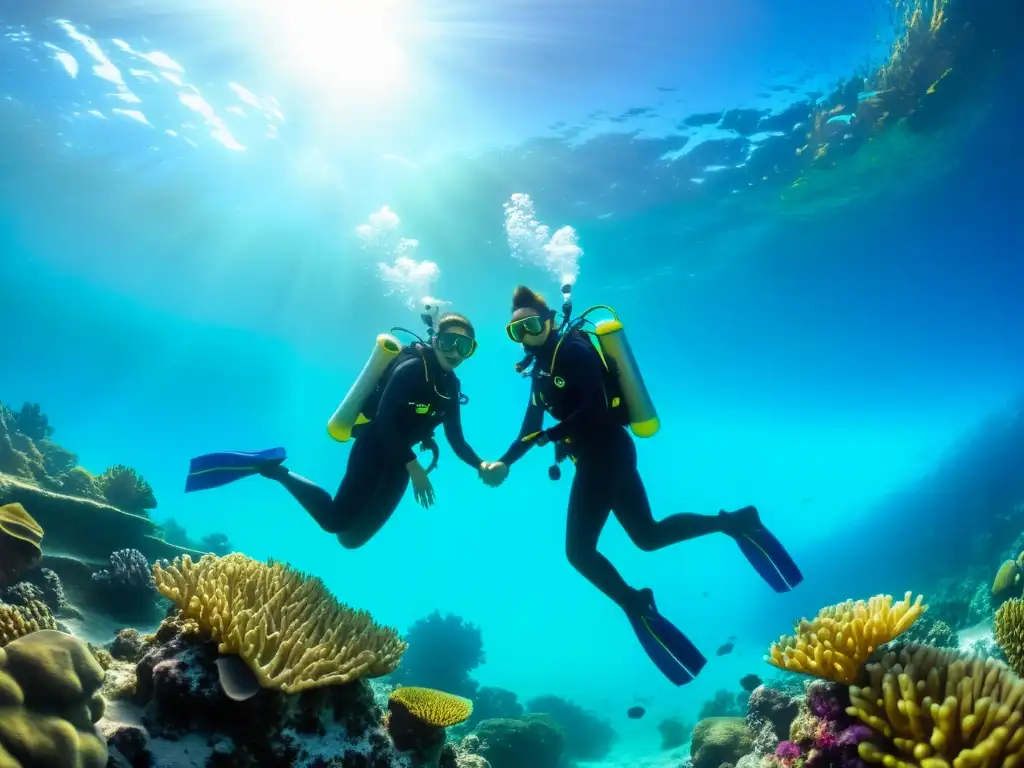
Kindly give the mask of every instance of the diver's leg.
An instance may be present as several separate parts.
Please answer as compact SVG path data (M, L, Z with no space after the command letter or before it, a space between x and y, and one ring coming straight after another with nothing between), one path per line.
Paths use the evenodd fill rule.
M577 466L570 494L566 533L566 553L569 563L595 586L620 606L627 610L632 609L637 599L637 591L630 587L611 563L597 549L600 534L611 513L608 489L601 466L589 466L580 462Z
M729 531L731 519L727 514L676 513L658 521L654 519L644 483L638 471L635 446L630 438L618 445L618 459L614 464L619 474L612 500L613 509L616 517L634 544L643 551L655 551L673 544L714 533L725 533Z
M348 492L344 480L335 499L335 506L345 507L345 524L337 533L338 542L347 549L359 548L368 542L384 525L391 517L407 490L410 480L408 471L403 464L392 463L376 467L377 482L374 492L357 507L353 506L347 495ZM347 479L351 471L345 475Z
M338 493L333 497L325 490L310 480L289 470L284 465L272 466L261 469L261 474L277 481L289 492L324 531L337 534L347 525L352 516L359 514L358 510L372 500L376 493L381 477L377 465L378 455L369 442L362 443L357 440L350 453L345 475L342 480Z

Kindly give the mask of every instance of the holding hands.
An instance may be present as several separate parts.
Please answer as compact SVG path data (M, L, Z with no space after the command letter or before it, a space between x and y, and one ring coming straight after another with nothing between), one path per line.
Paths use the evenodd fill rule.
M508 468L503 462L485 462L480 463L478 474L485 484L491 487L499 487L508 475Z

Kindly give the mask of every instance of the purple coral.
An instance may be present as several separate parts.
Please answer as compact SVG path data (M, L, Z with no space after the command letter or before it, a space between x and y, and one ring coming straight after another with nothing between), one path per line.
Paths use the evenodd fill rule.
M800 746L789 740L785 740L780 743L776 750L776 756L781 760L795 760L803 755Z
M845 714L844 692L838 685L816 680L807 688L807 708L812 715L832 723L839 721Z
M842 747L852 746L854 747L860 743L869 740L873 735L873 731L868 726L860 724L854 724L842 730L837 739L837 744Z
M154 582L150 566L145 556L139 551L135 549L122 549L111 554L110 558L111 570L106 569L95 572L92 576L92 581L115 587L149 592L153 586Z

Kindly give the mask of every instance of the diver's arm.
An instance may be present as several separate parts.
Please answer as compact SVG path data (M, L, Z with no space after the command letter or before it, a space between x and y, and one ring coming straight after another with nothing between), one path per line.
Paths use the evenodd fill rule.
M416 401L417 389L423 380L423 363L417 356L401 363L394 368L382 393L376 415L373 420L375 436L389 453L402 458L404 464L416 460L416 455L408 444L405 436L400 433L398 425L398 416L410 401Z
M608 418L608 408L607 397L604 385L604 367L598 355L583 347L581 343L565 344L557 360L562 378L573 383L579 394L580 404L578 408L545 433L551 442L557 442L570 434L585 422L599 422Z
M469 445L465 439L461 419L461 406L456 398L455 406L447 413L443 422L444 433L449 444L458 458L475 469L480 469L483 461Z
M509 466L526 454L532 445L532 441L523 441L524 437L538 433L543 430L544 409L537 401L533 387L531 386L530 400L517 438L498 462Z

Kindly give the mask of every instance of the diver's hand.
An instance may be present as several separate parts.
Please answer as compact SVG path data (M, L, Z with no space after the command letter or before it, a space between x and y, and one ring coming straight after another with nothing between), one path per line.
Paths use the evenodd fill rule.
M428 508L434 504L435 498L434 490L425 470L417 459L407 463L406 468L409 473L416 501L425 508Z
M507 477L509 471L507 465L502 462L485 463L481 468L480 475L485 484L491 487L499 487Z

